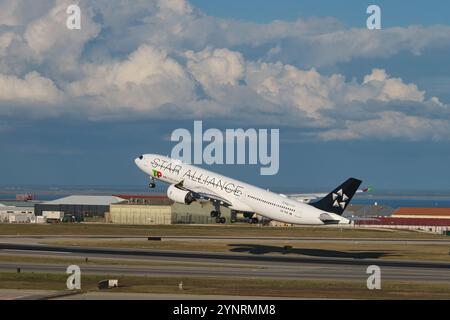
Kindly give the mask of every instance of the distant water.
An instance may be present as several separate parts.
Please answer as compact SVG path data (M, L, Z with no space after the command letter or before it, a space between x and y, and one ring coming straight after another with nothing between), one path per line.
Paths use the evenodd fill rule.
M368 205L373 205L376 203L379 205L388 206L393 208L406 207L439 207L450 208L450 197L440 196L401 196L391 195L387 196L375 195L358 195L352 200L351 204ZM107 195L124 193L137 194L141 194L150 193L144 189L144 192L135 191L121 192L118 190L111 191L101 190L96 191L91 189L89 191L77 190L72 192L65 190L51 192L46 191L42 193L37 192L35 193L37 200L44 201L49 201L68 196L71 194L78 194ZM0 201L6 199L11 200L15 199L16 194L0 193ZM155 191L160 194L164 194L166 190L162 189Z
M35 194L37 199L35 200L44 201L49 201L53 200L67 196L68 195L56 195L58 194L52 195L43 195ZM3 200L15 200L16 198L16 194L0 194L0 201Z
M380 197L375 196L368 198L364 198L356 197L352 200L352 204L369 205L374 205L376 202L378 205L389 206L393 208L406 207L433 207L450 208L450 198L442 197L432 197L428 198L420 196L416 198L412 197Z

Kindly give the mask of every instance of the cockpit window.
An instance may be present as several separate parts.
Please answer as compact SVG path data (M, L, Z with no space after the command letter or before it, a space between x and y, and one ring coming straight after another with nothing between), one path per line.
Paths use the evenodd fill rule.
M141 161L143 159L143 155L142 154L139 158Z

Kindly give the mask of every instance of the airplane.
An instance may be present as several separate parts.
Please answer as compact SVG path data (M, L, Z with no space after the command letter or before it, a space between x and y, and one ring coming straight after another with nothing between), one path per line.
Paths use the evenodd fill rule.
M195 201L202 202L211 202L214 208L209 215L218 223L226 223L226 218L221 216L221 207L229 208L233 213L242 212L246 218L257 214L270 220L274 220L290 224L307 225L349 224L350 220L341 216L363 181L354 178L350 178L319 200L314 202L307 203L290 198L286 195L282 195L188 164L183 163L179 160L156 154L144 154L135 159L136 165L144 172L149 175L151 180L149 187L154 189L156 180L170 184L167 191L167 196L175 202L188 205Z

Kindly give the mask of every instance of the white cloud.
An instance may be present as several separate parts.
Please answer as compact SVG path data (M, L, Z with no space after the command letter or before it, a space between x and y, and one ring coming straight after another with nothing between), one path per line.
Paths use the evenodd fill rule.
M266 24L229 20L206 15L184 0L135 0L131 6L128 0L78 1L82 9L82 31L66 29L66 7L74 1L58 0L41 2L22 0L16 2L0 1L0 74L0 111L20 106L17 110L40 108L42 116L54 114L55 110L91 119L142 117L188 118L211 117L257 124L288 125L308 129L306 136L325 140L336 139L396 138L411 139L449 139L450 107L435 97L430 97L414 83L408 83L380 67L365 75L362 81L347 78L341 74L324 74L322 67L359 58L387 58L407 51L417 55L426 50L450 46L450 26L391 28L378 32L346 28L333 18L299 19L295 21L275 21Z
M13 75L8 75L0 74L0 101L4 101L24 103L25 102L54 104L63 100L63 93L56 87L53 81L40 75L38 72L31 72L24 76L24 78L19 78Z
M98 108L118 109L124 108L142 111L149 111L167 104L176 104L180 105L194 98L194 85L181 65L167 56L165 52L144 44L130 55L127 59L99 65L91 64L83 66L82 79L68 84L67 89L68 93L77 98L87 98L89 103Z
M378 113L379 118L365 121L346 121L346 126L342 129L334 129L323 132L319 134L320 138L327 140L350 140L376 137L382 139L391 139L395 138L406 139L414 141L425 140L446 140L450 139L450 124L448 120L442 119L430 119L406 115L404 113L392 111Z
M415 55L421 55L425 49L449 47L450 39L450 26L432 26L428 27L418 26L411 26L406 28L395 27L376 31L364 29L347 29L329 30L305 35L301 34L285 37L281 34L277 45L267 52L266 59L270 61L280 61L293 64L297 63L305 67L315 67L332 66L337 63L348 62L356 58L370 59L375 58L388 58L401 53L411 53Z
M39 17L46 13L52 6L55 0L17 0L13 1L9 0L0 0L0 26L5 26L12 27L21 26L26 23Z
M212 50L208 48L204 50L196 53L192 51L187 51L186 56L188 59L187 64L187 68L204 87L207 88L213 85L235 85L244 77L244 60L242 56L239 52L234 52L227 49L218 49Z
M371 86L372 91L374 94L376 100L386 101L393 100L416 101L424 101L425 92L419 90L415 84L404 84L400 78L389 78L385 70L379 69L374 69L371 74L365 76L363 84L366 85Z
M192 7L189 3L184 0L158 0L158 6L160 9L160 14L163 15L168 12L173 13L179 15L187 15L192 13L193 11Z
M77 68L77 61L84 48L84 45L90 40L96 37L100 31L101 27L93 22L93 10L88 7L82 6L82 12L81 16L82 26L82 30L69 30L66 26L66 22L68 15L66 11L68 6L74 3L72 0L57 0L55 6L44 16L28 24L23 36L28 46L35 54L36 59L41 62L46 61L51 61L51 64L56 66L60 72L68 71Z

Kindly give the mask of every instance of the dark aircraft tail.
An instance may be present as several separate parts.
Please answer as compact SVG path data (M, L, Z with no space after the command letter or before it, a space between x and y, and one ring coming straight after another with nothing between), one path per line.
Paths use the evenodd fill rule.
M339 186L325 197L318 201L309 204L321 210L339 215L343 215L342 214L349 203L358 189L362 181L354 178L350 178Z

